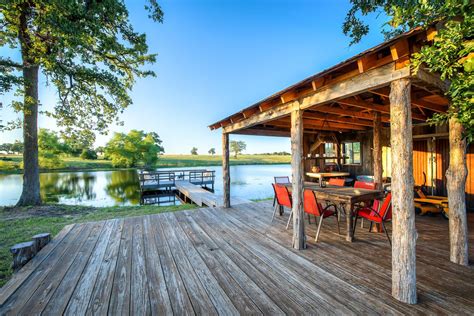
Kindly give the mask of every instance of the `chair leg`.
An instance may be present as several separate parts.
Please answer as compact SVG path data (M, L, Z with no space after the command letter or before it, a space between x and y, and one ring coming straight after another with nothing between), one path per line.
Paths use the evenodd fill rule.
M356 214L355 220L353 226L352 237L354 238L357 225L358 218L359 218L358 214Z
M319 224L318 227L317 232L315 238L315 243L317 243L319 236L323 221L323 216L320 216Z
M273 199L273 206L275 206L276 200L275 196Z
M370 223L369 232L371 232L373 227L373 222Z
M341 234L340 231L340 225L338 216L336 214L335 218L336 216L337 226L338 234L340 235Z
M273 222L275 215L279 207L279 205L277 204L275 205L274 206L274 212L273 213L271 222Z
M307 216L308 214L308 224L311 224L310 218L310 214L308 212Z
M390 245L391 246L392 246L390 237L389 236L388 232L383 221L382 222L382 226L385 232Z
M363 230L364 226L364 220L362 217L361 222L361 227Z
M293 209L290 213L290 214L287 224L286 229L288 229L290 223L293 215Z

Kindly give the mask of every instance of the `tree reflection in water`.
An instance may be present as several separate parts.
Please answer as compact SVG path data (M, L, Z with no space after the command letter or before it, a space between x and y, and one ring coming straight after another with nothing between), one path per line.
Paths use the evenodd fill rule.
M96 177L93 173L85 172L79 173L46 173L40 175L40 186L42 201L50 203L59 202L61 198L74 199L79 202L85 200L92 200L96 198L96 194L94 191L94 185L96 181Z
M135 170L122 170L118 171L115 171L107 174L107 184L105 188L108 195L118 204L129 203L133 205L138 205L140 201L139 185L138 176Z

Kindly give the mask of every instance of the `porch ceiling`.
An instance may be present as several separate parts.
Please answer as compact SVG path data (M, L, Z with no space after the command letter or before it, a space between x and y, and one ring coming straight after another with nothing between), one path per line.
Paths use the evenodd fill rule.
M209 126L211 130L222 128L225 133L277 136L289 136L290 128L290 113L297 108L304 110L304 132L334 131L345 132L371 130L376 112L380 113L382 124L390 124L390 81L402 78L412 78L411 100L413 122L417 123L425 121L435 113L446 112L449 101L442 95L446 85L435 76L421 69L416 75L411 72L409 60L412 53L417 51L424 45L429 44L434 35L432 29L424 30L418 28L373 48L316 75L306 79L226 118Z

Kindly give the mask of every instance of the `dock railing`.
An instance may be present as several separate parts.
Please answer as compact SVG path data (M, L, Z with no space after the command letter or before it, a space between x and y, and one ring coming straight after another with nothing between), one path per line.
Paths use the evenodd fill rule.
M175 182L180 180L183 181L188 181L194 185L198 185L207 189L214 191L215 172L214 170L200 169L180 169L178 170L162 170L158 171L154 170L138 170L138 174L141 192L160 190L170 190L175 187Z

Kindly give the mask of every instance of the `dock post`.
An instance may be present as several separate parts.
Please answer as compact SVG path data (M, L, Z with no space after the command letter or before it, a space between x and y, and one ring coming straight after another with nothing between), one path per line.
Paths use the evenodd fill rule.
M223 133L222 136L222 150L223 159L222 163L223 173L223 204L225 208L229 208L231 207L230 202L230 178L229 155L229 134L227 133Z

